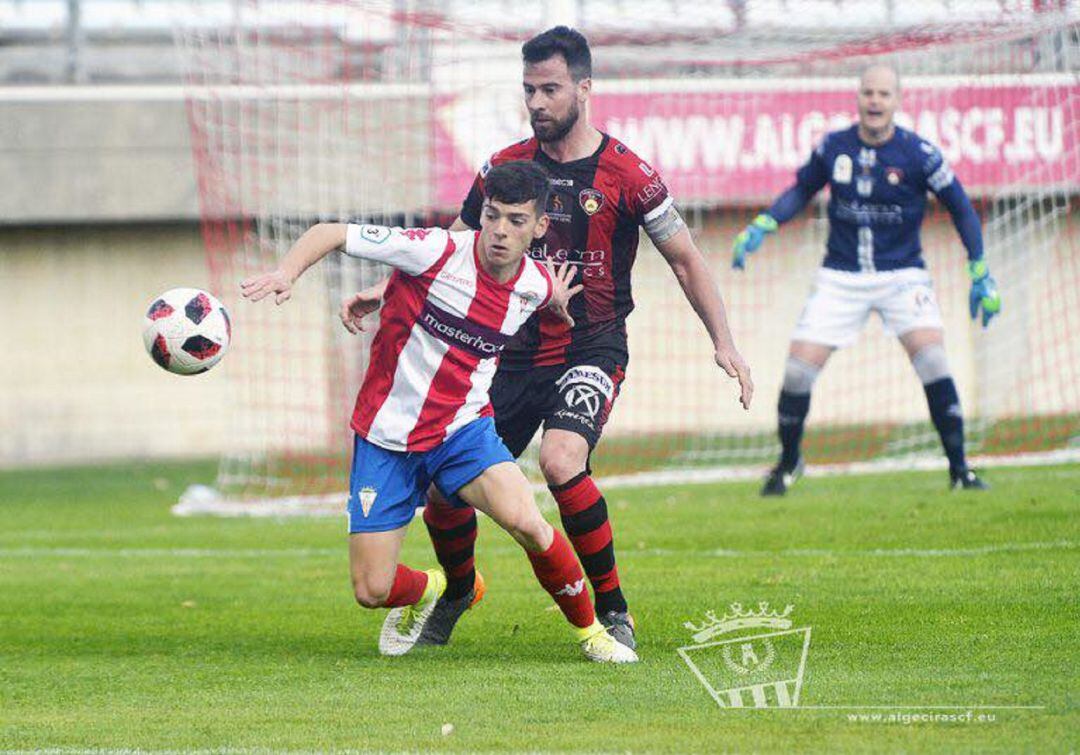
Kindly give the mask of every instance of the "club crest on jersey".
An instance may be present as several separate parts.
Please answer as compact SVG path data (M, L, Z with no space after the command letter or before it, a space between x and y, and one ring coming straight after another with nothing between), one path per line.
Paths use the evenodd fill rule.
M886 179L889 184L893 186L899 185L903 178L904 173L902 169L895 167L888 167L886 170Z
M539 296L535 293L530 291L519 294L519 301L520 311L525 312L528 308L536 309L539 302Z
M359 498L363 516L367 518L376 499L377 495L376 489L370 486L364 486L359 492Z
M832 179L835 183L848 184L852 181L853 165L850 155L842 154L837 156L834 162Z
M579 194L579 203L582 208L589 216L593 215L604 206L605 198L602 192L594 188L585 188Z

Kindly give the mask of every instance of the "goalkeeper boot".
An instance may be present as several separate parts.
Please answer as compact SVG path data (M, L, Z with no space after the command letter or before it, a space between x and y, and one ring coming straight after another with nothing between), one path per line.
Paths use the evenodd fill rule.
M594 620L593 626L576 630L578 634L583 653L590 661L606 663L631 663L639 660L635 651L616 640L599 621Z
M381 655L398 656L408 653L417 643L424 623L433 611L439 599L445 590L447 583L444 573L438 569L430 569L425 572L428 576L428 583L420 599L415 604L391 609L384 621L379 639L379 648Z
M632 650L636 650L635 625L633 617L627 612L621 612L612 610L599 615L598 618L601 623L616 640Z
M433 610L424 623L417 641L416 645L446 645L457 622L464 613L481 601L486 592L486 586L481 574L477 570L473 588L463 596L451 599L444 596L438 600Z
M778 464L770 471L760 492L761 496L765 497L785 495L788 489L802 476L804 469L804 463L801 457L792 469L785 469L782 465Z
M955 490L987 490L991 487L976 475L972 470L966 468L958 472L950 472L951 489Z

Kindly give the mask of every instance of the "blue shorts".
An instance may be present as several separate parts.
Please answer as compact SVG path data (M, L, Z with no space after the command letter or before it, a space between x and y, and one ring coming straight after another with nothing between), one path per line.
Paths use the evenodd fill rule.
M424 504L428 487L434 483L442 495L456 505L464 505L455 495L459 490L493 465L514 460L497 434L492 417L482 417L461 428L435 448L421 452L405 452L391 451L375 445L356 434L350 481L348 511L349 533L389 531L405 526L412 520L416 508Z

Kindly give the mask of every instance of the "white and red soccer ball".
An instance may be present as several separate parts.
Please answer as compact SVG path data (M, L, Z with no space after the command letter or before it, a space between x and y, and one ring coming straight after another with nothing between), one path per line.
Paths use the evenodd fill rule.
M228 348L231 337L231 323L228 313L220 301L206 291L193 288L175 288L163 293L150 304L145 316L143 336L146 349L155 362L164 369L175 374L188 375L206 372L220 360Z

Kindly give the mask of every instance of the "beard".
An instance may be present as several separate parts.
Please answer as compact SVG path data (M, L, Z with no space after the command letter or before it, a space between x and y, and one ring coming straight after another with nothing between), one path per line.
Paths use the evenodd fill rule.
M561 120L554 119L538 123L535 117L530 117L530 122L537 140L542 143L558 142L565 138L581 116L578 104L575 99L571 105L570 109L565 118Z

